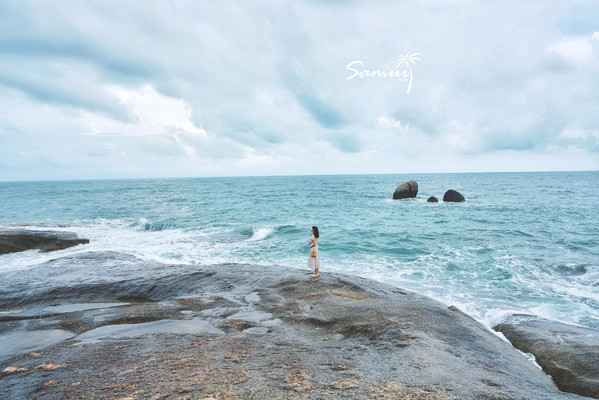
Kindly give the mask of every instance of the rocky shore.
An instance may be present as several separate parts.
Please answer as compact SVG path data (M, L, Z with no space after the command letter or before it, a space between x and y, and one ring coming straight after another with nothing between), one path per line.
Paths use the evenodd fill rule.
M546 372L552 376L557 385L561 390L595 398L599 398L599 330L573 326L528 315L514 315L507 321L494 327L494 329L504 334L516 348L524 352L531 353Z
M75 233L69 232L45 231L17 230L10 230L8 231L0 231L0 255L5 254L35 249L45 251L52 251L61 250L81 244L85 244L89 243L89 239L79 238Z
M269 398L354 399L581 399L578 395L560 392L550 377L509 344L454 307L448 307L429 298L391 286L353 276L323 273L319 279L310 279L310 271L271 266L228 264L207 266L164 266L164 274L147 280L127 277L90 283L80 282L64 290L57 286L38 290L33 286L0 289L2 309L15 311L0 314L0 398L54 399L75 398L106 399L265 399ZM78 265L86 263L91 267L118 268L119 263L137 263L141 269L144 262L116 253L84 253L76 260ZM39 271L50 269L46 264Z

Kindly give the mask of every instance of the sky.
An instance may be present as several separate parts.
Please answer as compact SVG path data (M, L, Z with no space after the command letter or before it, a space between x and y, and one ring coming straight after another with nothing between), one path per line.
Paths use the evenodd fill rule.
M476 1L460 0L386 1L201 1L118 1L0 0L0 181L222 176L589 170L599 170L599 1Z

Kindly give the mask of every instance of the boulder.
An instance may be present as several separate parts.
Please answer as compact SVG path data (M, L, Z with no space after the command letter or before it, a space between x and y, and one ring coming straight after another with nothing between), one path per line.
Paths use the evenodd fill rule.
M417 182L413 181L409 181L398 186L395 191L393 195L393 199L416 198L418 191L418 186Z
M465 199L462 194L454 190L449 190L444 194L443 201L446 202L463 202L466 200Z
M552 379L509 344L463 312L416 293L359 277L336 273L323 273L319 279L311 279L312 270L245 264L220 264L197 267L158 264L115 253L78 254L45 262L26 271L14 271L1 277L14 288L4 303L17 296L20 320L0 315L0 343L13 343L20 336L71 333L81 346L68 341L35 351L13 351L3 361L0 347L0 399L61 398L120 398L142 386L144 398L173 398L172 394L184 392L186 398L206 398L215 393L227 393L229 398L298 399L378 399L517 400L578 400L578 395L559 392ZM61 313L47 304L63 306L119 301L118 307ZM134 279L125 279L113 271L124 266L142 272ZM93 271L94 279L76 279L73 270ZM60 367L49 371L40 366L52 364ZM5 294L0 284L0 309Z
M428 198L427 201L428 202L438 202L438 199L434 196L432 196Z
M509 321L498 325L493 328L504 335L517 349L534 355L538 364L542 367L545 372L551 375L560 390L599 399L599 330L574 326L533 317L513 316Z
M24 251L34 249L38 249L44 251L50 251L59 250L82 244L90 243L88 239L79 238L75 233L71 232L41 231L16 230L12 231L4 231L0 232L0 254L5 254Z

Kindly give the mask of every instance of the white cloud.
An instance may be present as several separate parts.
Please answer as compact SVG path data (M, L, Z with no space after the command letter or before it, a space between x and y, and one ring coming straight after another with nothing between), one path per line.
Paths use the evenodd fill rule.
M393 118L388 118L384 116L380 116L377 120L378 124L379 127L388 128L393 128L398 129L402 128L402 126L401 122L396 120Z
M587 35L579 37L569 38L562 39L548 47L548 52L556 54L571 62L579 62L587 59L592 55L594 43L596 45L597 41L599 38L599 32L595 32L591 35Z
M462 124L457 121L453 120L450 121L440 139L440 148L442 148L449 152L461 154L462 153L467 153L474 154L480 152L481 148L481 144L480 141L481 137L480 133L476 133L472 124Z
M242 167L265 166L263 165L272 166L277 164L276 158L271 155L262 154L258 154L254 148L247 146L245 146L243 154L243 158L238 161L238 165Z
M202 135L207 135L205 130L196 126L192 121L191 116L191 106L183 99L179 99L165 96L159 93L150 85L146 85L136 90L115 86L108 87L108 91L114 94L118 100L126 109L136 125L137 135L157 135L173 131L182 130L186 132Z
M592 149L599 152L599 129L568 129L561 132L557 138L557 143L573 148L582 149Z

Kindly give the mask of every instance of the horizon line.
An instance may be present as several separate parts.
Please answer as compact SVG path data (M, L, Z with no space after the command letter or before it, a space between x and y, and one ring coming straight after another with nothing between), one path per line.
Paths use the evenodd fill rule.
M444 175L457 174L501 174L534 173L554 173L589 172L599 172L599 170L526 170L524 171L473 171L451 172L413 172L391 173L350 173L328 174L291 174L269 175L225 175L203 176L183 176L161 177L140 177L98 178L49 179L11 180L0 181L0 184L9 183L33 183L56 182L81 182L104 181L146 180L172 180L230 178L253 178L292 177L341 176L357 176L380 175L429 175L440 174Z

